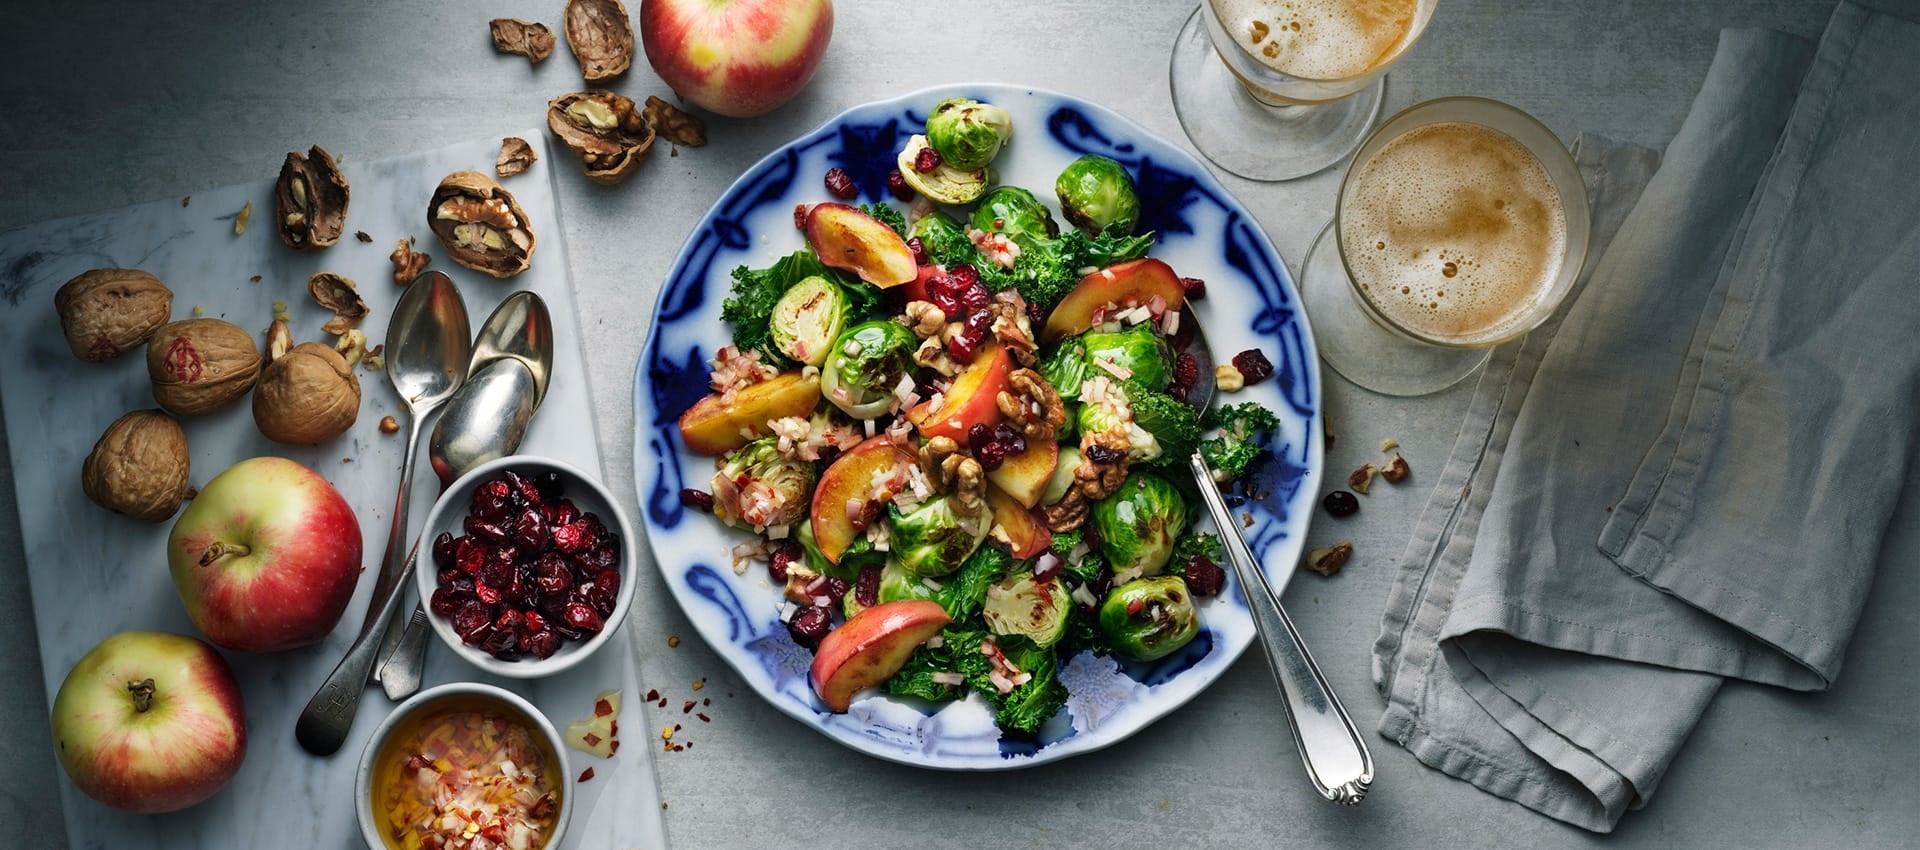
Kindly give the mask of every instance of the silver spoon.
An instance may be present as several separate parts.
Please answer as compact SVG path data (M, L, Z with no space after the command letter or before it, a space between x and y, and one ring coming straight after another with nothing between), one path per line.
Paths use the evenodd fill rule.
M472 346L467 310L454 282L441 272L429 271L414 279L394 308L386 336L387 372L407 411L408 433L399 487L385 555L373 589L368 616L349 651L302 711L294 730L300 746L317 756L337 752L349 733L366 681L413 564L407 553L408 512L417 447L424 418L451 398L463 383Z
M1364 798L1374 777L1374 766L1368 746L1308 651L1242 535L1240 523L1235 522L1204 457L1197 451L1188 459L1196 484L1218 529L1253 618L1258 641L1264 650L1273 675L1282 692L1290 727L1310 780L1324 799L1343 805L1358 805ZM1189 392L1187 401L1204 413L1215 391L1211 353L1197 319L1190 310L1182 318L1193 325L1194 343L1186 350L1198 359L1199 379Z
M436 424L429 447L429 462L441 480L442 492L473 467L515 453L544 394L553 359L552 326L545 304L535 293L522 291L507 298L484 323L476 341L471 375ZM405 632L376 675L389 699L402 700L418 690L422 681L429 625L421 599L406 623Z

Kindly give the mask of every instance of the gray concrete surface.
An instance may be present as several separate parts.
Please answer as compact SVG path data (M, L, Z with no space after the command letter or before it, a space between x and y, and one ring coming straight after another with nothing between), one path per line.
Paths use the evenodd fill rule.
M1019 774L963 776L900 768L845 751L759 703L697 639L657 582L643 583L636 614L648 684L681 699L704 676L713 720L684 732L694 749L658 755L672 841L681 848L803 846L968 846L1689 847L1912 846L1920 834L1919 673L1913 651L1920 579L1909 564L1884 570L1836 688L1804 696L1737 684L1725 689L1650 805L1604 839L1558 824L1431 771L1376 736L1380 778L1365 806L1345 811L1321 803L1305 785L1266 670L1250 655L1210 691L1123 746ZM245 3L192 0L163 4L19 0L9 3L0 72L0 228L271 175L286 152L319 142L350 159L385 157L455 139L493 136L538 120L548 97L581 87L566 49L535 70L490 51L484 21L498 14L557 21L561 1ZM842 2L828 60L808 91L773 115L751 121L712 121L710 147L655 160L620 188L562 180L568 237L583 305L597 417L611 485L632 497L629 386L659 280L691 226L734 175L769 149L851 104L939 83L979 79L1028 83L1096 99L1179 141L1166 84L1166 54L1192 0L1029 2ZM1765 26L1815 34L1832 8L1826 0L1630 0L1622 2L1443 0L1428 36L1389 78L1389 109L1445 94L1481 94L1523 106L1567 138L1584 129L1658 145L1679 125L1723 26ZM15 847L62 847L56 796L61 777L49 749L15 504L10 480L0 504L0 682L0 820ZM1352 537L1359 555L1337 579L1301 575L1287 601L1341 695L1369 728L1381 705L1367 678L1368 652L1404 535L1425 493L1408 487L1377 489L1360 516L1313 538ZM1381 398L1330 379L1327 404L1338 439L1329 469L1352 468L1388 435L1399 439L1418 476L1443 458L1468 395L1464 387L1419 401ZM1335 175L1266 186L1226 178L1295 265L1333 208ZM643 63L615 88L635 97L668 92ZM1879 0L1917 17L1920 0ZM682 722L677 702L651 719Z

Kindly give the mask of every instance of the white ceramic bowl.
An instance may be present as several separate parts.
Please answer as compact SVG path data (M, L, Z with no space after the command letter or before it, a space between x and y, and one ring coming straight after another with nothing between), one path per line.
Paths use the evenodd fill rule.
M371 850L384 850L388 846L383 839L373 806L372 785L374 762L389 737L403 720L421 711L431 710L446 699L476 697L494 702L509 713L519 715L538 735L555 758L558 766L558 774L552 778L552 787L559 791L560 803L553 832L544 847L559 848L564 837L573 808L568 754L560 734L548 719L523 698L493 685L457 681L421 691L395 708L376 728L361 757L356 778L356 811L363 838Z
M543 660L529 655L514 661L505 661L464 643L453 630L449 620L428 610L427 617L436 636L459 657L490 673L513 678L539 678L574 667L608 641L627 615L634 594L636 565L640 563L637 536L627 515L601 483L577 468L559 461L530 455L515 455L484 463L456 481L433 506L424 529L415 579L422 605L427 604L438 585L437 572L431 554L432 541L443 531L460 538L475 489L483 482L511 471L527 476L550 470L559 472L564 483L564 494L580 511L597 515L608 529L620 536L620 583L615 608L599 633L583 641L565 641L555 654Z

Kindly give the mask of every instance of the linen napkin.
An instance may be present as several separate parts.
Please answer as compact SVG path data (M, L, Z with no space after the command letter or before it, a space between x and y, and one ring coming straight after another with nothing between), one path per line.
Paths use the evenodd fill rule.
M1901 507L1920 387L1920 146L1920 25L1842 3L1818 44L1774 31L1728 30L1685 123L1662 157L1586 135L1574 149L1590 188L1595 234L1582 288L1559 317L1492 354L1451 455L1415 528L1375 648L1374 677L1389 705L1379 728L1427 764L1548 815L1594 831L1609 831L1627 810L1644 805L1726 675L1805 691L1832 682L1870 586L1890 522L1920 520L1920 511Z

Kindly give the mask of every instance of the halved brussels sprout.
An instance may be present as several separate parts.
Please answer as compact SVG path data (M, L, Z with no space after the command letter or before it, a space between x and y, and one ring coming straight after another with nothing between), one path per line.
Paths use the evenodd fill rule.
M885 414L897 399L895 391L915 367L912 354L919 341L910 330L892 321L876 320L857 325L845 331L833 343L825 359L821 377L821 391L829 401L855 419L873 419Z
M1081 385L1087 377L1091 364L1085 340L1081 335L1062 339L1040 362L1037 370L1063 400L1070 401L1078 398Z
M1171 381L1174 359L1170 348L1158 332L1154 323L1146 322L1115 332L1087 332L1083 337L1088 362L1094 364L1105 360L1124 373L1130 373L1129 382L1158 391L1164 391ZM1090 374L1108 374L1107 370L1097 365Z
M966 241L965 229L954 218L943 211L935 209L920 216L909 228L909 237L921 239L923 243L933 244L944 239L958 238Z
M1088 235L1099 235L1111 227L1130 235L1139 219L1139 202L1136 188L1129 174L1117 161L1095 154L1086 154L1075 160L1056 179L1055 190L1065 218Z
M824 363L840 333L849 308L849 299L841 287L824 276L814 275L805 278L787 289L775 305L770 320L771 337L776 347L784 354L800 364L818 366Z
M1150 661L1162 658L1182 648L1198 634L1199 618L1184 580L1176 575L1133 580L1112 590L1100 607L1098 618L1101 630L1116 651L1123 656L1137 661Z
M1058 460L1040 499L1043 505L1051 505L1059 502L1073 485L1075 478L1074 473L1084 461L1081 451L1077 446L1062 444L1059 448Z
M964 170L981 169L988 165L1010 138L1012 131L1012 117L1006 110L974 100L957 98L942 101L935 106L926 124L928 142L940 155L943 162Z
M1030 571L1019 571L988 587L982 613L985 623L994 634L1004 636L1016 635L1026 637L1039 647L1051 647L1066 634L1072 600L1063 582L1056 576L1039 582Z
M984 196L973 213L970 222L970 228L990 233L1003 233L1026 249L1058 236L1059 228L1050 211L1028 189L1012 186L999 186Z
M912 136L897 158L897 166L906 182L918 192L934 202L949 205L960 205L973 202L984 194L991 177L986 168L960 169L943 162L929 172L922 173L914 166L920 151L928 147L926 136L916 134Z
M897 505L889 505L892 532L890 548L902 567L918 576L944 576L958 570L985 538L990 524L982 517L962 516L947 496L940 496L922 503L909 512L902 513Z
M936 591L924 583L921 576L910 571L896 559L889 559L881 571L877 598L882 603L908 599L921 599L939 601Z
M1085 404L1080 407L1075 421L1081 433L1099 433L1115 427L1122 427L1128 436L1128 459L1137 463L1158 460L1164 453L1154 435L1140 426L1131 416L1131 410L1114 401L1097 404ZM1122 415L1122 409L1127 410L1127 415Z
M1115 574L1158 575L1169 561L1176 538L1187 528L1186 504L1171 483L1153 473L1135 471L1108 497L1093 504L1089 515L1099 535L1101 551L1107 556Z
M814 480L814 464L793 460L779 454L777 437L769 436L751 442L727 455L721 467L714 475L710 487L714 499L713 512L723 523L759 531L773 526L794 525L804 516L811 499Z

